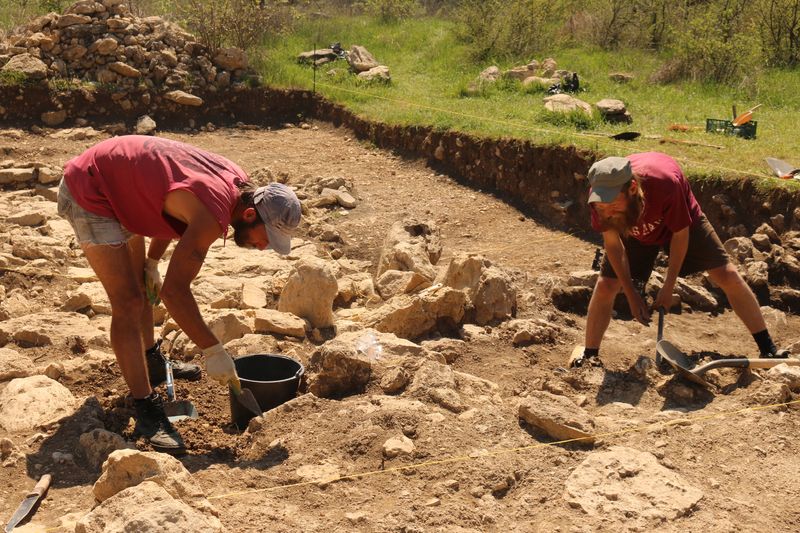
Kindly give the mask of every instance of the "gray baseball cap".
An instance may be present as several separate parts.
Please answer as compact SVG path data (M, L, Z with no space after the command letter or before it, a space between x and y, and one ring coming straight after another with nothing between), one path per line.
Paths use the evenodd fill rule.
M272 183L266 186L259 187L254 194L254 203L260 218L264 221L269 242L267 249L272 249L280 254L285 255L291 251L291 234L298 225L301 218L301 208L299 200L291 188L281 183Z
M633 178L633 173L630 162L627 158L621 157L609 157L596 162L589 168L588 177L591 187L591 192L588 199L588 203L600 202L604 203L613 201L620 192L622 186Z

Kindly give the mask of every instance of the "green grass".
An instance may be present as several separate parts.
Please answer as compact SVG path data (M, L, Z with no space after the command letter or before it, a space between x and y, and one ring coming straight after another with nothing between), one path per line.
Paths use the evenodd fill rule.
M420 124L445 129L455 129L483 136L524 138L539 144L572 144L608 155L623 155L634 151L660 150L680 159L687 171L698 178L721 175L735 180L747 175L765 177L769 174L763 158L771 155L800 166L800 138L797 134L800 112L800 89L800 71L766 71L740 89L686 82L669 85L655 85L648 80L661 64L657 57L641 51L606 51L583 48L553 50L548 55L556 59L560 68L578 72L585 91L576 96L592 104L606 97L624 100L635 121L630 125L610 125L597 120L556 119L542 107L543 92L524 89L520 83L499 83L472 97L464 97L465 89L483 68L496 64L501 70L526 63L535 57L473 64L467 47L455 37L453 24L445 20L419 19L384 25L366 18L320 20L299 25L293 34L267 43L260 66L266 85L312 89L313 70L295 62L298 52L325 47L337 40L346 48L353 44L361 44L391 70L393 81L390 86L365 86L352 76L327 76L329 69L347 69L343 60L326 65L317 70L316 91L369 119L397 124ZM740 113L758 103L764 104L756 113L758 139L750 140L705 133L705 118L730 118L735 103ZM614 141L597 135L628 130L642 132L642 138L633 142ZM625 71L636 75L632 83L621 85L608 79L608 72ZM721 149L660 142L662 137L721 146ZM687 133L668 131L669 124L685 124L697 128ZM769 185L794 186L769 179Z

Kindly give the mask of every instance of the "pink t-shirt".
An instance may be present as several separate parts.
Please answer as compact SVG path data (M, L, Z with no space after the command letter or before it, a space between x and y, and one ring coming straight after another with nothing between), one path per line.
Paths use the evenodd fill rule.
M668 155L656 151L628 155L634 173L639 177L645 200L644 210L638 224L631 229L630 236L647 245L662 245L669 241L673 233L681 230L691 225L701 217L702 211L691 190L690 186L677 162ZM601 231L597 212L591 208L591 223L594 231Z
M162 212L165 196L170 192L181 189L190 191L206 206L220 225L221 235L227 231L233 209L240 195L237 184L249 178L239 166L225 158L184 143L157 137L131 135L111 138L96 145L69 161L65 167L64 176L67 185L76 202L88 212L118 220L125 228L135 234L165 239L176 239L185 231L186 224Z

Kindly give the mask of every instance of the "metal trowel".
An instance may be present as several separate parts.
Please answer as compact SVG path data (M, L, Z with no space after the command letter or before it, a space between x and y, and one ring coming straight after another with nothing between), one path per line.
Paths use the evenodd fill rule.
M239 379L234 383L229 384L230 390L239 403L256 416L261 416L263 412L258 402L250 389L242 388Z
M169 421L174 422L189 418L195 419L199 416L195 407L190 400L185 400L175 401L174 382L171 362L168 359L165 363L166 373L166 380L167 396L168 402L164 404L164 411Z

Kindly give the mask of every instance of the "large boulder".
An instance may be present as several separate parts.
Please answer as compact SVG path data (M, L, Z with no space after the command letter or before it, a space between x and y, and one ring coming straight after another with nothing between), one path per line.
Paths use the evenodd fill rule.
M594 452L575 468L565 483L564 498L571 507L579 509L586 515L607 521L606 529L615 530L637 526L649 530L660 523L690 514L704 495L701 490L691 485L678 474L662 466L652 454L621 446L612 446L606 451Z
M296 315L309 321L313 327L318 328L330 327L334 324L333 303L338 293L338 286L333 267L324 260L311 256L307 256L300 259L295 265L281 293L278 305L278 310Z
M365 72L379 66L379 64L372 54L364 47L359 45L353 45L347 56L347 60L352 70L358 73Z
M102 503L124 490L146 481L152 482L162 487L170 496L183 502L202 513L217 516L217 512L206 498L202 490L182 463L170 455L153 452L142 452L131 449L120 449L112 452L102 466L102 473L94 485L93 492L95 499Z
M36 375L31 377L13 379L0 394L0 427L9 432L24 431L33 429L41 425L50 423L73 414L78 405L78 401L68 389L59 383L43 375Z
M30 376L35 370L33 361L28 355L6 347L0 348L0 383L8 381L15 378L22 378Z
M454 329L463 319L468 298L464 292L450 287L441 287L434 286L415 295L398 295L379 308L366 312L361 318L362 323L383 332L389 332L407 339L415 339L437 328Z
M579 443L592 444L595 439L593 435L594 429L594 422L586 411L564 396L556 395L543 391L533 391L529 397L522 400L519 405L519 417L532 426L536 427L552 438L558 440L580 439Z
M0 70L4 72L18 72L23 74L28 78L36 80L46 78L48 71L47 65L39 59L27 53L14 55Z
M214 64L219 67L231 71L242 69L246 69L248 65L248 59L246 53L241 49L233 47L228 48L223 48L219 49L214 57Z
M438 261L441 255L442 249L440 230L433 222L424 222L416 220L398 221L390 229L384 241L378 264L376 278L380 278L383 273L389 270L409 271L416 272L425 278L432 281L436 276L436 272L433 267Z
M78 521L75 527L75 533L117 533L134 532L183 533L189 531L201 531L211 533L222 532L223 528L218 518L212 514L201 512L175 497L157 483L150 481L145 481L138 485L124 489L99 505Z

